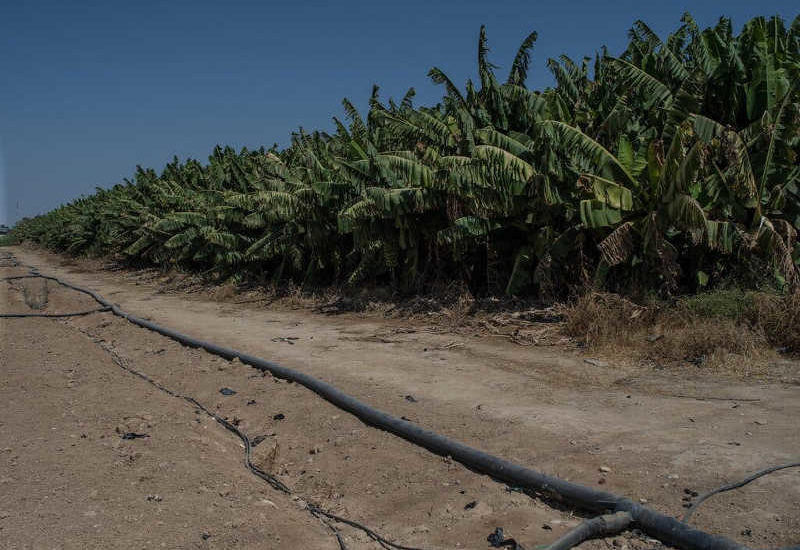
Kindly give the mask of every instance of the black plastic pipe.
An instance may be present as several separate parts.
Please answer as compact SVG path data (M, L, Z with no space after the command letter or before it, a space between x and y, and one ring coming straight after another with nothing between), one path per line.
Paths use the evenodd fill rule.
M302 372L232 349L198 339L128 313L91 290L73 285L56 277L35 274L40 277L54 281L64 286L88 295L104 306L110 307L112 312L134 324L165 336L191 348L198 348L229 360L235 359L280 378L299 383L339 408L352 414L368 425L383 429L439 455L448 456L475 471L520 488L545 495L582 510L597 512L629 512L636 526L649 536L671 546L687 550L749 550L749 548L729 539L692 528L676 519L640 505L629 499L550 476L487 453L427 430L411 422L397 418L366 404L323 381Z
M0 314L0 318L62 318L84 316L96 313L111 311L111 308L107 306L77 312L65 313L4 313Z

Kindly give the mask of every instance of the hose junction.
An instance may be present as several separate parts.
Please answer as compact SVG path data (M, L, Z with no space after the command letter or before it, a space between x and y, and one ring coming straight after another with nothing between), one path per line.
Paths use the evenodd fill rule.
M740 481L723 486L698 497L680 521L634 502L630 499L553 477L471 447L428 430L409 421L397 418L366 404L323 381L304 373L255 356L195 338L130 314L93 291L72 284L57 277L40 274L34 266L24 266L30 269L30 274L2 278L7 281L31 278L50 280L91 297L102 306L92 310L62 314L0 314L0 318L45 317L70 317L108 311L138 326L148 329L192 348L198 348L229 360L235 359L279 378L298 383L370 426L382 429L441 456L448 456L470 469L533 495L551 498L576 509L597 514L549 545L546 550L568 550L589 539L613 535L634 527L666 545L687 550L751 550L745 546L724 537L704 532L688 525L688 521L701 503L713 495L738 488L762 476L778 470L800 466L800 461L770 467L755 473ZM291 491L280 480L256 467L250 460L251 444L249 438L234 426L208 409L192 397L179 395L143 374L126 365L112 350L106 348L117 365L170 395L184 400L211 417L242 440L245 448L245 465L253 473L276 489L287 494ZM391 542L360 523L337 516L309 503L306 507L307 511L322 521L335 535L341 550L346 550L344 540L333 522L346 524L361 530L383 547L401 550L418 550ZM0 267L16 267L21 266L11 254L0 257ZM800 550L799 544L780 550Z

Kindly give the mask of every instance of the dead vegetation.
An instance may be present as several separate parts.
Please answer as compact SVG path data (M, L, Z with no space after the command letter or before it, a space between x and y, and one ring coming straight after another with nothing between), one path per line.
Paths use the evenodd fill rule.
M726 290L697 295L668 302L651 301L645 304L639 304L616 294L591 292L579 297L565 309L564 332L587 347L606 353L629 352L635 356L662 364L685 361L696 365L719 366L725 362L736 363L739 358L756 359L775 352L791 354L800 352L800 294L779 295L762 292L747 292L736 290Z

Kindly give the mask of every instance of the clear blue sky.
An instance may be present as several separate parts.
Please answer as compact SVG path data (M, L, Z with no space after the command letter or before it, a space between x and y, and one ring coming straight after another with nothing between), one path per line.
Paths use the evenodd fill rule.
M676 28L687 7L702 25L713 24L721 14L733 17L737 29L750 16L779 14L789 20L798 13L797 2L781 0L662 1L446 1L292 2L103 0L66 2L29 0L3 3L0 23L0 223L13 223L21 216L38 214L101 186L113 185L132 173L136 163L159 168L173 156L205 158L216 143L253 147L285 143L296 127L331 129L331 115L341 115L341 98L346 96L363 108L373 83L380 84L383 97L399 97L412 85L418 90L417 102L436 103L442 92L425 78L430 66L440 66L459 85L475 74L477 32L481 23L486 23L494 62L507 70L519 44L531 29L539 32L528 86L543 87L552 83L544 61L563 53L577 58L593 54L604 44L618 54L626 43L626 30L639 17L662 35Z

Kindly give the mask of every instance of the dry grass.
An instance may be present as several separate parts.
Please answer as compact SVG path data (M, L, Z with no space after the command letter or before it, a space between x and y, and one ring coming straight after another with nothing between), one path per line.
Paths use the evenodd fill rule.
M581 296L565 309L565 319L564 330L569 336L580 339L587 347L599 347L611 345L628 346L633 345L633 339L638 339L642 333L650 329L654 324L659 315L658 307L654 305L649 307L639 305L617 294L592 292Z
M236 284L228 282L209 288L209 297L215 301L222 302L231 301L237 294Z
M751 314L753 322L762 329L770 342L774 345L785 348L795 354L800 354L800 291L784 297L761 293L755 295Z
M774 353L774 347L785 353L800 353L800 294L783 296L761 292L719 291L677 300L672 303L657 302L638 304L618 295L605 293L589 293L579 298L566 308L564 330L566 334L583 342L587 347L610 353L620 353L661 363L683 362L713 367L729 364L745 365L744 359L758 359Z
M705 318L683 317L672 315L668 322L664 323L658 340L651 342L645 337L640 345L646 357L655 361L670 362L685 361L699 365L704 364L716 366L722 362L730 359L730 355L752 358L758 357L770 347L760 331L728 319L720 318L713 319Z

